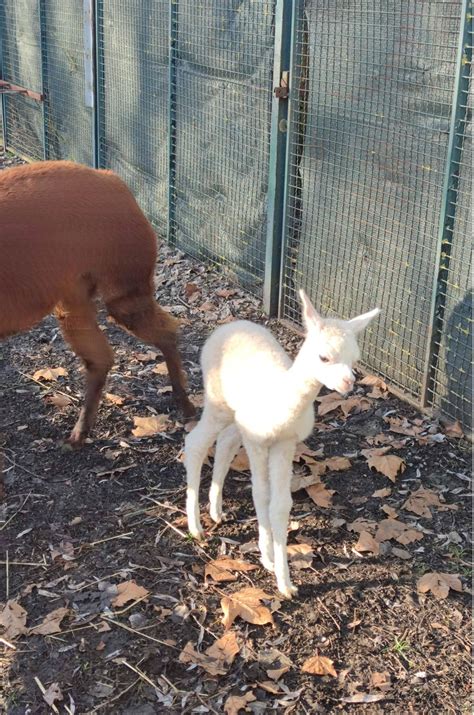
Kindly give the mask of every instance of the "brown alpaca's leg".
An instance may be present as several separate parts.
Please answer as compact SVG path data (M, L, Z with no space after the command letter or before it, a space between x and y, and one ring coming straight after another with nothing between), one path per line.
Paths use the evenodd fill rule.
M186 388L187 383L177 345L177 321L159 306L151 296L145 295L131 297L126 297L107 302L107 307L111 315L119 325L147 344L155 346L163 353L167 366L175 400L186 418L195 416L195 407L188 398Z
M86 290L82 293L79 289L77 294L62 301L56 308L55 313L59 321L64 337L78 357L83 360L86 370L86 381L85 400L78 419L68 440L72 445L77 447L81 445L94 424L98 407L106 379L113 362L113 354L110 346L105 336L97 325L95 307Z

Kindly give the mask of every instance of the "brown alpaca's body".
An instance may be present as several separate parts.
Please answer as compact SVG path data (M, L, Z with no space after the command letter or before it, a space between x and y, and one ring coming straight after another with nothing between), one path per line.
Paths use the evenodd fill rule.
M176 345L177 321L159 307L154 298L154 274L157 250L154 231L125 184L112 172L92 169L69 162L45 162L5 170L0 173L0 339L28 329L53 311L59 319L64 336L78 356L83 359L88 374L85 403L71 437L71 443L80 444L92 427L104 384L113 361L112 351L96 321L95 294L102 298L109 313L119 325L137 336L141 340L157 347L164 353L175 397L187 417L194 412L186 394L185 379Z

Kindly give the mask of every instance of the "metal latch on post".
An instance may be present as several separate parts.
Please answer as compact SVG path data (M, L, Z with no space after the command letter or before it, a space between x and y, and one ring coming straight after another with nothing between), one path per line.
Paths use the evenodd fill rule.
M289 71L282 71L280 81L280 85L274 88L274 94L276 98L281 99L287 99L289 94Z

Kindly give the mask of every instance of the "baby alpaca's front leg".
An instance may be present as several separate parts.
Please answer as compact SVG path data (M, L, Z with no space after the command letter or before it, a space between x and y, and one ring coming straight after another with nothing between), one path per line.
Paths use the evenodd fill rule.
M269 511L273 540L276 579L279 591L288 598L297 594L297 587L291 583L288 564L287 551L287 535L289 516L292 504L291 488L292 468L292 463L295 451L295 443L291 440L270 447L269 453L270 505Z
M253 443L244 437L244 445L248 455L251 469L252 487L252 494L258 522L259 538L259 547L261 554L261 561L263 566L268 570L274 572L273 544L269 514L270 493L268 473L268 448Z

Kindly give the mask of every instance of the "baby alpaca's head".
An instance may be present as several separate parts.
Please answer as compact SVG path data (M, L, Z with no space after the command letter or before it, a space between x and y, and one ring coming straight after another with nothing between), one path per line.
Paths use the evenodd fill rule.
M301 352L304 357L305 372L310 373L312 379L323 384L329 389L345 394L352 390L355 381L352 366L361 358L356 336L365 329L372 319L380 313L379 307L348 321L336 319L324 319L317 312L304 291L300 289L299 293L302 304L303 321L306 331L306 337Z

